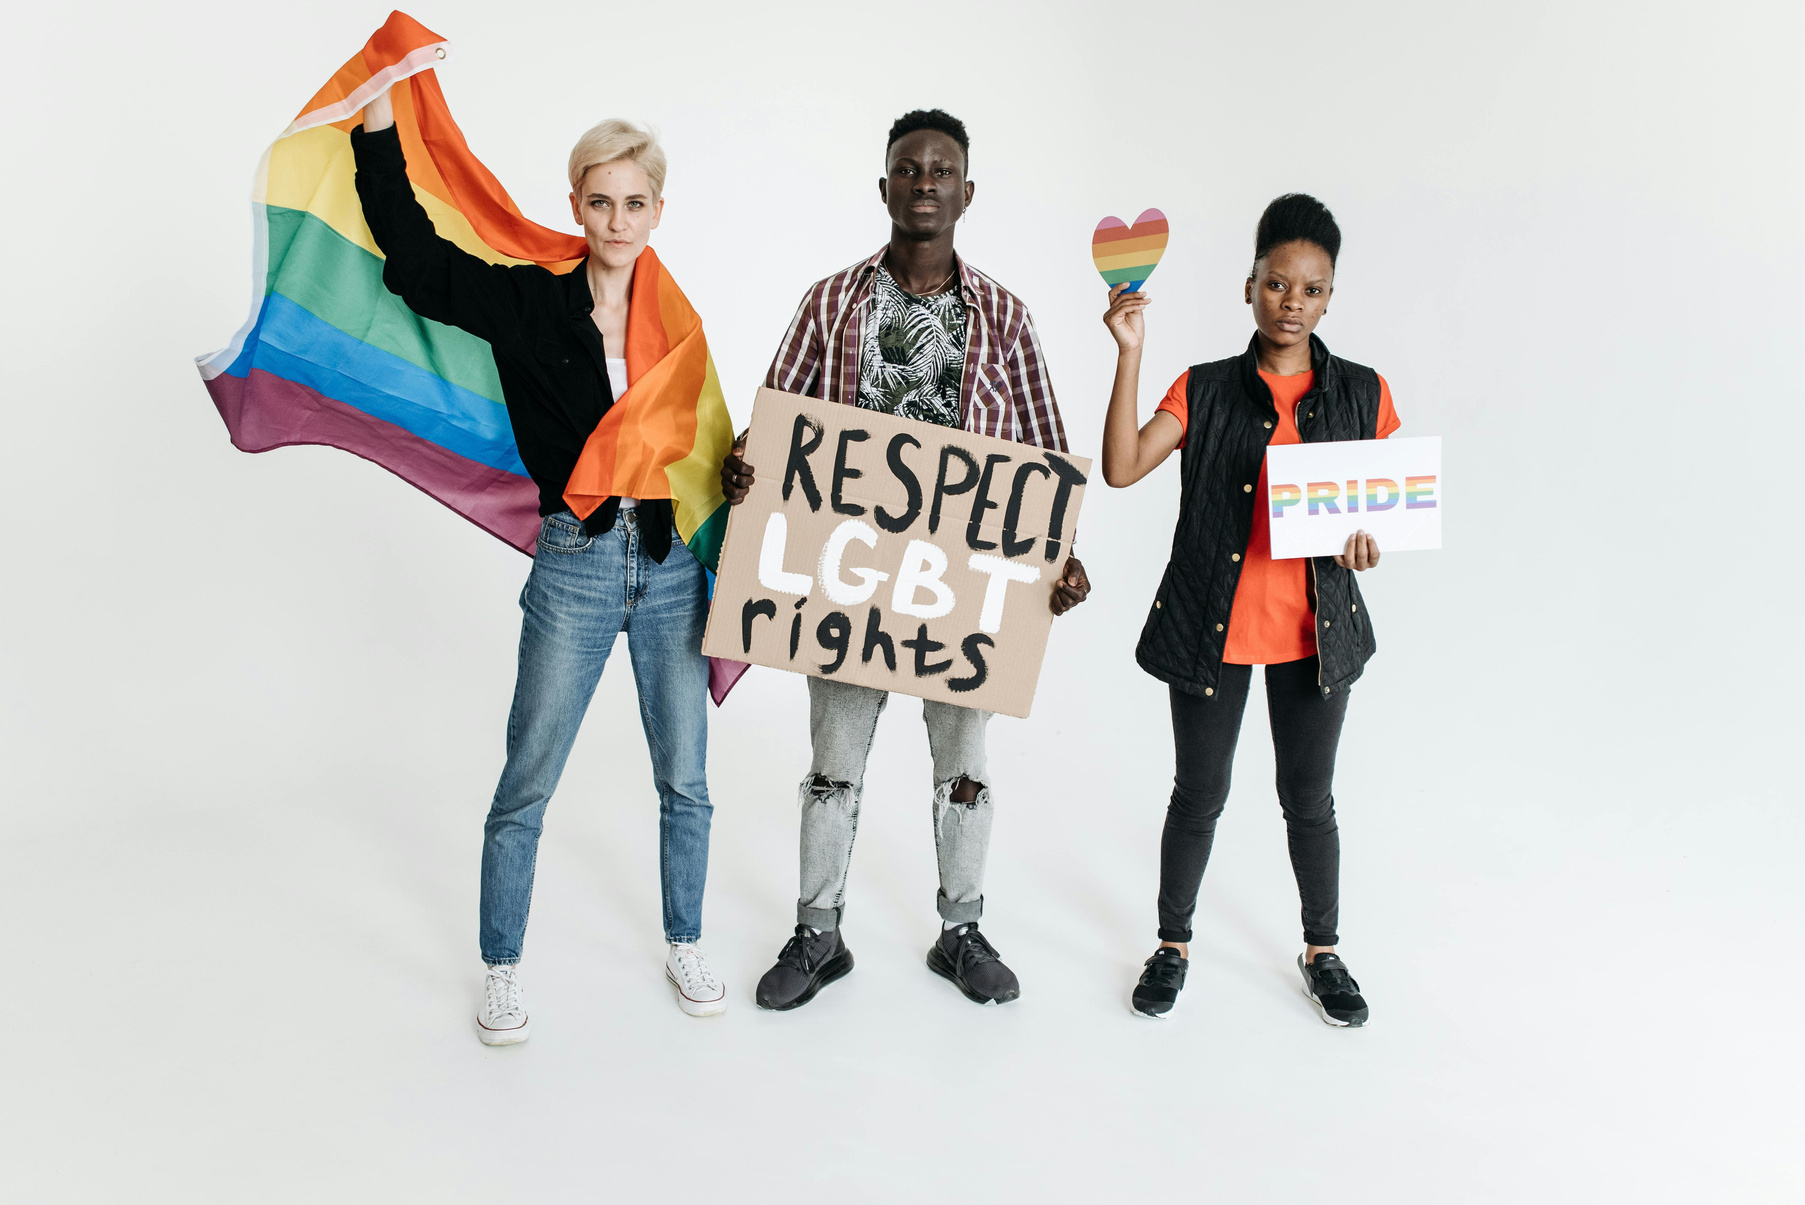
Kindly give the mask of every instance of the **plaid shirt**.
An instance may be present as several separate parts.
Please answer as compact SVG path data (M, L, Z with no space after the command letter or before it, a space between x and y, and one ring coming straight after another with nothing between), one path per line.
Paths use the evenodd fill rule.
M1060 451L1066 450L1065 434L1031 319L1021 300L958 258L961 292L968 311L965 363L960 391L964 430ZM813 285L802 301L768 373L765 386L791 393L856 405L863 322L870 307L873 278L888 246L873 256Z

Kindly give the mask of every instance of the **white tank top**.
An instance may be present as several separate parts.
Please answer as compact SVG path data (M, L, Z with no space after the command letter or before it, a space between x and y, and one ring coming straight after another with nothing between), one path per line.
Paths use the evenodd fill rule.
M627 368L625 358L606 358L606 365L613 398L618 401L628 389ZM636 497L622 496L620 502L620 509L624 510L635 509L637 502Z

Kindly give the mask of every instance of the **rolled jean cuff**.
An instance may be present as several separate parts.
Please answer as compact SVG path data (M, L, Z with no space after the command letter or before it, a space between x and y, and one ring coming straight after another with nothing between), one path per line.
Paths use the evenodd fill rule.
M825 909L808 906L799 901L796 914L798 923L805 924L823 932L837 929L840 925L843 908Z
M1305 930L1304 939L1307 946L1332 947L1338 945L1338 935L1334 933L1312 933Z
M509 958L494 958L484 955L483 959L485 966L517 966L521 961L521 957L517 956Z
M936 902L937 910L943 921L955 924L975 923L981 920L983 909L983 896L974 901L962 902L953 902L942 892L937 893Z
M1168 942L1187 943L1192 940L1192 931L1188 929L1174 929L1161 925L1158 930L1158 937L1161 942Z
M699 943L700 935L697 934L692 936L673 936L667 935L666 939L668 944L677 945L694 945Z

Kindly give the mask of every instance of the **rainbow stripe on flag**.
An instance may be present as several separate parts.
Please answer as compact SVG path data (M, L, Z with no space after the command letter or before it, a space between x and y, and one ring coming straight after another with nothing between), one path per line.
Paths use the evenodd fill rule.
M538 493L520 460L491 351L485 340L414 314L382 284L383 257L362 217L349 134L369 99L389 88L413 190L441 236L492 264L538 264L559 273L571 271L587 251L583 240L528 221L472 152L451 116L432 68L449 53L445 39L396 11L366 45L331 77L263 156L254 180L254 299L251 316L225 349L198 359L199 370L237 448L251 453L294 444L322 444L347 450L381 465L529 556L536 546ZM704 566L716 568L726 512L717 472L732 441L731 421L696 313L649 247L636 267L627 349L629 387L591 437L567 498L583 516L611 494L672 499L681 538Z

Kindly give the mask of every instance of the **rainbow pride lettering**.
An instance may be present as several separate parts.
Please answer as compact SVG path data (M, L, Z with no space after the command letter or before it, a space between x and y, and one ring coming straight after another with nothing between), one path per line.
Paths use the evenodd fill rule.
M1432 475L1406 477L1402 491L1395 480L1384 478L1369 478L1364 481L1364 506L1361 501L1361 483L1358 479L1347 481L1344 495L1341 486L1334 482L1311 482L1302 488L1295 484L1275 483L1269 486L1270 517L1275 520L1284 518L1290 508L1304 501L1308 515L1341 514L1343 503L1348 513L1388 511L1403 498L1407 510L1435 508L1439 503L1433 495L1437 487L1437 477Z
M1397 440L1331 441L1293 446L1268 446L1263 480L1240 496L1259 508L1253 518L1267 524L1271 555L1277 560L1338 555L1345 550L1346 540L1357 531L1366 531L1387 551L1439 549L1447 507L1442 500L1441 437L1431 436Z

